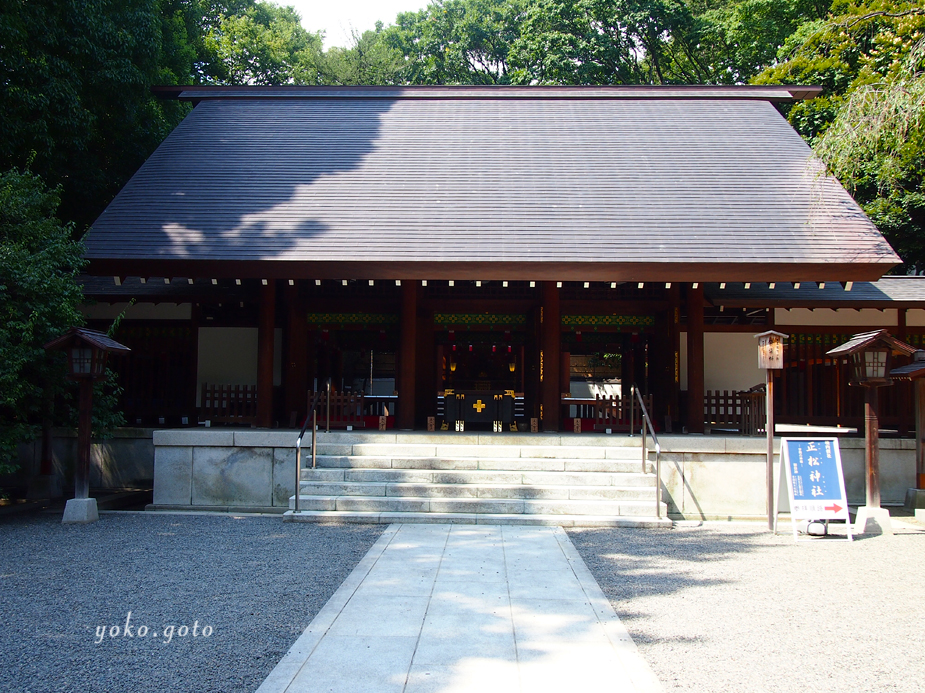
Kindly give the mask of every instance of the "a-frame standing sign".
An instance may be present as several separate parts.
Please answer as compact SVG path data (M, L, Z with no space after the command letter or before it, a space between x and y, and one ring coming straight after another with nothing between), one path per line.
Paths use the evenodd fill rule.
M800 541L797 526L798 520L823 521L838 519L845 520L847 531L847 542L853 539L838 438L782 438L780 450L780 486L786 482L789 497L792 526L795 540ZM775 516L775 533L783 494L779 488Z

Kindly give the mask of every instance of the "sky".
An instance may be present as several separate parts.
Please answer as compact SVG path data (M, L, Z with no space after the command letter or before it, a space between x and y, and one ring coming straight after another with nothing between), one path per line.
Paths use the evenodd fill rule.
M387 26L393 23L399 12L417 11L429 5L429 0L274 0L276 4L295 7L302 19L303 26L310 31L324 30L326 35L324 45L325 49L335 46L345 47L350 45L351 27L361 33L375 28L376 21L380 20Z

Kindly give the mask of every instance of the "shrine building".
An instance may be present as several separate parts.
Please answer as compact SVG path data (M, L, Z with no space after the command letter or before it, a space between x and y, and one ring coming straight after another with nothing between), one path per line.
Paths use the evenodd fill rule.
M788 104L818 95L818 87L768 86L712 87L161 87L157 94L195 106L97 219L86 239L88 322L105 328L134 298L116 337L133 351L117 364L128 423L149 426L242 425L285 428L301 426L316 392L328 390L354 399L335 414L334 426L428 430L626 431L630 386L640 389L659 431L744 430L739 414L752 386L762 383L753 335L773 328L790 334L775 405L779 422L861 423L863 395L847 388L847 369L824 354L851 333L883 326L919 346L925 333L925 290L916 278L880 277L901 261L847 192L819 166L810 149L780 113ZM908 429L903 390L884 396L883 422Z

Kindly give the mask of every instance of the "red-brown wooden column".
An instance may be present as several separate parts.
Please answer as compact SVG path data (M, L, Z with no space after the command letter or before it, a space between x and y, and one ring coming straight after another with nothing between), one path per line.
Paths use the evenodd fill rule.
M687 409L687 430L691 433L704 433L704 320L703 289L701 284L696 290L690 286L688 290L687 313L687 348L688 374Z
M274 353L275 311L275 280L269 280L267 285L261 285L259 296L258 339L257 409L257 426L268 428L273 426L273 375Z
M398 392L399 396L397 418L396 422L399 429L410 430L414 428L416 387L415 370L417 338L417 281L406 280L402 282L402 295L401 328L399 349L400 355Z
M670 416L672 421L681 425L679 412L680 378L680 289L679 283L673 283L668 292L669 299L668 322L668 347L667 351L668 359L668 391L667 412Z
M283 381L286 406L283 419L287 421L293 412L297 413L295 426L300 426L304 418L307 407L308 375L308 328L304 309L298 295L298 286L286 286L284 292L288 317L285 341L287 346L283 372L286 374Z
M561 320L559 291L554 282L543 282L542 323L540 327L541 339L541 393L540 400L543 414L543 431L559 431L561 422L560 387Z

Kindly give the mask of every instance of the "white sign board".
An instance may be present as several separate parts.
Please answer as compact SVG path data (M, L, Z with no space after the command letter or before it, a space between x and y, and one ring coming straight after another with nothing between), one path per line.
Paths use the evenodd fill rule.
M851 526L838 438L782 438L781 443L780 461L781 465L781 479L786 478L794 536L797 537L797 520L842 520L846 521L848 541L852 539ZM780 497L777 504L780 512Z

